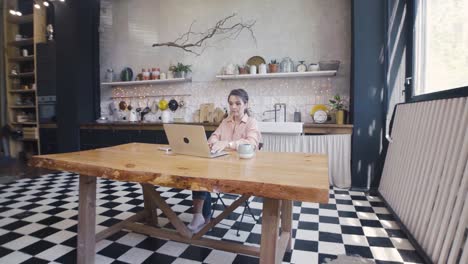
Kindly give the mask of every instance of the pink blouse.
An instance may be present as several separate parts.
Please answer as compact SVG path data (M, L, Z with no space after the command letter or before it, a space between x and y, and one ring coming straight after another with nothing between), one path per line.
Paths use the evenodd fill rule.
M258 128L257 121L253 118L245 114L238 125L231 116L226 117L208 140L209 143L214 143L218 141L226 141L233 142L232 149L237 149L238 145L243 144L250 144L254 145L257 150L258 146L261 141L261 134Z

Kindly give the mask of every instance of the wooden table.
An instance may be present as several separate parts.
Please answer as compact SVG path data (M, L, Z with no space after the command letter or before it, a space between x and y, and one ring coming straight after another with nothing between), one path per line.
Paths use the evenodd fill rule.
M328 163L326 155L293 153L258 152L254 158L247 160L239 159L236 153L214 159L209 159L189 156L170 154L157 150L163 145L136 143L131 143L117 146L92 150L60 154L33 156L29 165L50 169L74 172L79 174L79 204L77 258L79 263L94 263L96 242L124 229L147 234L156 237L260 257L260 263L281 263L285 251L291 251L292 211L292 200L327 203L329 194L328 171ZM196 234L192 234L155 189L154 185L186 189L241 194L239 198L222 213ZM142 185L145 209L95 235L96 199L96 176L113 180L137 182ZM261 243L260 247L249 246L201 237L252 195L263 197L263 209ZM176 230L158 228L156 208L160 209L168 218Z

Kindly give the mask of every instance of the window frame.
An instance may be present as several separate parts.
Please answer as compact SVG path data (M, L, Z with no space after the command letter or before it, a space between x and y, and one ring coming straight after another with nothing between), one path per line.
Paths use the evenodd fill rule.
M413 77L414 77L415 52L414 48L415 36L413 32L416 25L416 15L418 7L418 2L421 0L406 0L407 10L407 40L406 65L405 88L405 102L407 103L443 99L463 97L468 97L468 84L465 86L442 91L435 92L418 95L413 95L415 82Z

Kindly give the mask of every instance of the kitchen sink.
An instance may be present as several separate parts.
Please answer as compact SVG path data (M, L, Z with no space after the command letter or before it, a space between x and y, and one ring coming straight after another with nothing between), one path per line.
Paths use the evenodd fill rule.
M303 133L303 123L299 122L258 122L258 126L261 133L268 134L299 134Z

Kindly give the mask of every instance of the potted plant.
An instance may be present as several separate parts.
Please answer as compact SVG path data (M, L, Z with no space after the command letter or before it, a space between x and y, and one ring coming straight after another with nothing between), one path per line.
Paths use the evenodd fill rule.
M174 73L174 77L177 78L185 78L186 74L189 72L191 72L191 65L185 65L179 62L176 66L171 66L170 71L171 69Z
M269 73L277 73L279 68L279 64L274 58L269 65Z
M334 98L329 100L332 109L335 113L336 119L336 124L344 124L344 114L346 106L346 101L338 94L337 94L333 97Z
M239 74L248 74L249 70L248 72L249 66L247 65L240 65L239 67L238 65Z

